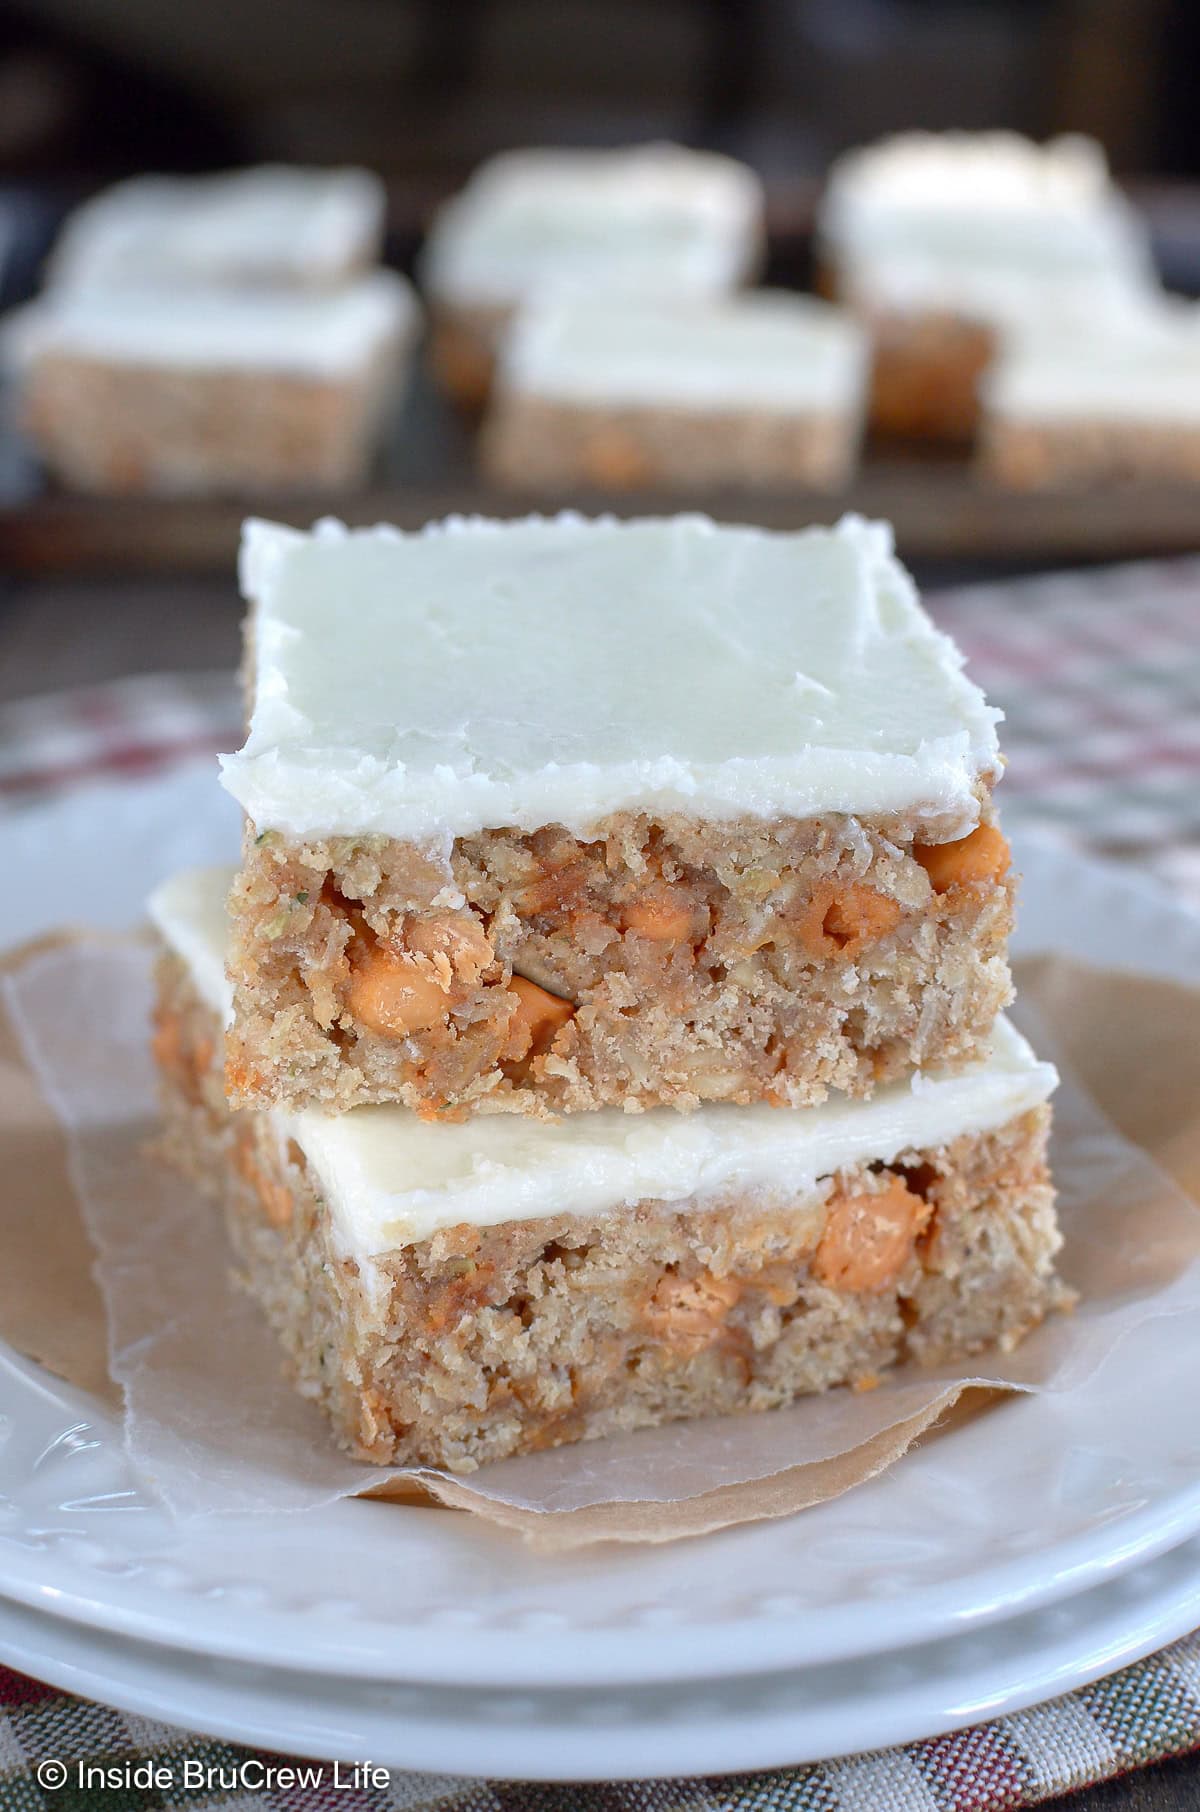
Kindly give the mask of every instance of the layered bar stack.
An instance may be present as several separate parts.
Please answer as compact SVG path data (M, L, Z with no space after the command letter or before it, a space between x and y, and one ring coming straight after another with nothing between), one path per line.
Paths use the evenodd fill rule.
M17 382L21 423L49 469L67 485L87 491L161 494L346 488L365 478L384 424L405 380L420 325L415 293L397 272L373 268L383 240L384 190L366 170L312 170L267 166L210 178L140 178L106 191L71 215L50 262L46 291L5 323L4 351Z
M1004 1020L1012 883L990 796L999 768L994 716L926 616L881 524L777 534L690 517L628 523L566 516L505 524L454 519L417 534L248 524L243 553L251 713L248 739L223 776L247 813L244 858L224 912L224 881L182 877L152 907L166 943L157 1038L175 1152L223 1195L235 1248L305 1390L323 1401L344 1444L366 1458L456 1466L684 1416L769 1407L836 1384L869 1385L901 1359L949 1359L1016 1339L1062 1297L1052 1269L1058 1238L1044 1153L1053 1076Z
M1010 334L1051 319L1086 341L1111 315L1157 288L1147 229L1110 178L1102 148L1095 141L1069 134L1040 145L1011 132L908 132L844 154L833 166L818 215L818 247L824 286L869 323L876 343L871 420L883 432L945 440L967 440L977 426L980 378Z
M489 159L435 216L422 256L421 280L431 311L433 361L443 384L459 401L474 406L485 401L503 334L521 307L565 297L685 303L719 299L753 277L765 251L761 182L749 168L727 157L668 144L652 144L612 150L523 149Z

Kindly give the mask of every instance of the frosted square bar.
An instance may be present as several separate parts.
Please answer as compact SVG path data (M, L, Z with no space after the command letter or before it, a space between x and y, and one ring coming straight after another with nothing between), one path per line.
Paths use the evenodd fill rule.
M197 493L350 487L365 478L386 418L404 382L420 319L412 288L396 273L378 271L330 292L53 288L8 325L7 354L17 371L21 423L50 469L68 485L93 492Z
M962 673L959 653L926 617L884 526L849 517L835 528L776 534L690 516L627 522L566 516L510 522L452 519L413 534L321 524L309 535L257 521L247 524L240 571L250 611L251 720L245 747L223 761L223 781L247 812L243 865L232 895L234 1008L227 1079L236 1104L344 1107L397 1100L430 1116L763 1102L808 1106L839 1090L860 1096L912 1068L969 1063L1011 991L1006 956L1013 887L990 793L1000 768L993 711Z
M532 308L521 315L503 347L499 377L484 434L485 461L493 478L510 486L549 492L591 485L611 489L713 487L838 489L848 481L856 458L863 417L869 358L866 334L851 315L808 297L761 290L707 304L571 302Z
M1200 485L1200 308L1165 296L1083 336L1057 331L1052 323L1013 337L984 380L979 466L990 479L1014 490L1047 490L1130 479Z

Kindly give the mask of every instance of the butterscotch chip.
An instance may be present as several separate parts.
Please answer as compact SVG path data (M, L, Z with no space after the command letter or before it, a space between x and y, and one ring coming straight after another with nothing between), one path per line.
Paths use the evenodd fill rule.
M930 1218L931 1208L923 1199L910 1193L898 1176L893 1178L883 1192L832 1196L825 1229L812 1261L813 1274L822 1282L839 1291L874 1293L893 1286L911 1257L918 1236Z
M913 855L925 870L936 893L945 893L952 887L998 881L1006 874L1011 862L1011 852L1005 837L995 826L981 824L966 837L940 845L913 845Z
M656 1287L646 1312L660 1337L673 1345L695 1352L719 1339L724 1331L728 1314L742 1293L742 1284L734 1278L715 1276L706 1271L691 1279L672 1274L664 1275Z
M530 1055L541 1055L552 1043L559 1029L571 1019L575 1010L572 1003L552 994L526 978L514 975L509 990L517 999L517 1006L510 1021L506 1054L518 1059Z
M897 901L860 882L839 883L835 880L820 884L814 891L801 917L801 937L812 955L821 958L841 958L851 962L868 946L889 934L900 921L902 910Z
M469 912L452 916L414 919L406 930L406 942L413 953L427 957L446 980L446 985L455 984L474 986L494 959L495 952L480 923Z
M358 1023L383 1037L398 1038L429 1029L445 1020L450 1004L446 985L430 967L422 967L414 957L395 955L377 949L363 956L353 968L347 1000L348 1009Z
M652 472L648 460L632 438L615 429L597 430L588 438L581 452L581 464L587 478L602 488L629 489L648 481Z
M622 910L622 923L625 929L651 941L671 944L685 942L692 934L696 919L694 907L685 899L673 896L665 889L633 901Z

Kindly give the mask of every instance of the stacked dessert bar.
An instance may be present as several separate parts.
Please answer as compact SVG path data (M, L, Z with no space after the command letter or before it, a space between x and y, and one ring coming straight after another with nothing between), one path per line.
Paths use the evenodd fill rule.
M1001 766L992 712L922 610L885 527L847 518L834 529L778 534L690 517L624 523L568 516L503 523L455 518L415 534L248 524L243 551L251 725L223 778L247 814L240 874L177 877L151 903L164 944L156 1037L172 1150L222 1200L240 1267L279 1335L300 1388L323 1403L342 1442L363 1459L467 1468L506 1455L683 1417L768 1408L837 1384L865 1388L900 1361L941 1362L1016 1340L1062 1299L1046 1145L1053 1075L1005 1020L1013 881L990 795Z
M6 323L4 351L17 379L22 424L50 470L69 487L98 492L164 493L347 487L363 479L410 364L421 315L412 287L397 273L375 267L383 237L385 196L379 180L363 169L319 170L266 166L219 176L133 179L102 193L70 216L50 262L46 291Z
M685 304L718 301L753 277L764 256L763 196L760 181L748 167L728 157L669 144L651 144L618 149L528 149L504 152L481 165L460 193L441 206L432 223L421 258L421 282L430 307L433 363L442 384L460 403L476 407L486 401L501 343L518 312L533 301L581 298Z
M1157 287L1147 228L1111 179L1102 146L1078 135L1065 135L1040 145L1011 132L954 133L907 132L846 153L833 164L820 207L816 233L823 286L870 325L875 351L871 416L873 426L891 434L968 441L978 424L980 378L1011 338L1048 321L1057 322L1063 337L1088 345L1105 324L1151 296Z

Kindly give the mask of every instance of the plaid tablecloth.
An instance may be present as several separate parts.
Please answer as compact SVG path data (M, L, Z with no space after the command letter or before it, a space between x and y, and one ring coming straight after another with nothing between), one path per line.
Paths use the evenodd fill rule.
M403 1809L407 1812L746 1812L991 1812L1030 1805L1145 1763L1200 1748L1200 1632L1158 1655L1058 1701L965 1732L874 1755L736 1779L591 1787L484 1783L393 1774L389 1788L335 1791L330 1777L317 1786L262 1788L264 1758L79 1700L0 1669L0 1812L96 1805L226 1807ZM973 673L1008 716L1002 739L1011 762L1003 793L1007 815L1047 823L1101 853L1140 863L1200 909L1200 558L960 588L931 599L934 613L965 650ZM0 708L0 809L14 810L58 788L98 774L137 775L183 755L233 745L238 736L235 690L227 675L152 676ZM38 1785L37 1763L57 1759L161 1760L178 1784L93 1796ZM190 1757L215 1770L212 1790L185 1791L181 1763Z

